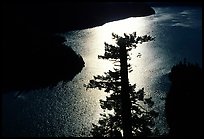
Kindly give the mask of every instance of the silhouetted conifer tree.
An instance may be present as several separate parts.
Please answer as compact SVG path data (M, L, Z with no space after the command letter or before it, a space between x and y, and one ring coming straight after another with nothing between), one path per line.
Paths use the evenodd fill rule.
M126 61L130 60L130 56L128 52L137 47L136 44L154 40L151 36L146 35L144 36L137 36L135 31L134 33L128 35L124 33L124 37L119 36L113 33L112 35L116 42L116 46L105 43L105 52L103 56L98 56L98 58L106 59L114 61L114 70L112 71L105 72L105 75L100 75L94 76L94 79L90 81L88 85L86 85L87 89L92 88L105 89L103 90L111 95L106 97L106 100L100 100L100 104L102 109L107 110L113 110L114 114L106 113L101 115L101 119L99 120L97 125L93 124L92 135L95 137L116 137L147 136L151 136L158 133L158 131L155 127L154 119L158 116L158 113L151 109L154 103L151 99L145 96L144 88L140 89L141 90L135 92L136 84L133 85L129 84L128 77L128 72L132 71L131 65Z

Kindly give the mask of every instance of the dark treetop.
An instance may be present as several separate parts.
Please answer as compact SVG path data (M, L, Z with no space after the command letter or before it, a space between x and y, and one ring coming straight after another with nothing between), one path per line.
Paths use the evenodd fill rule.
M174 137L199 137L202 135L203 129L203 95L202 74L202 68L195 64L187 63L184 60L184 63L181 62L173 67L169 75L169 78L171 82L171 86L166 99L166 106L165 104L166 111L167 121L170 128L169 135L169 136Z

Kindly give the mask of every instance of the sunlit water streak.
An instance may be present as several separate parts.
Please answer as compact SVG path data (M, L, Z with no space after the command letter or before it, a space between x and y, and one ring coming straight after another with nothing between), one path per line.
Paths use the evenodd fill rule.
M159 111L160 115L157 121L157 126L161 129L161 133L167 132L167 128L166 121L164 115L164 99L169 88L168 84L170 83L167 77L168 72L169 73L172 66L181 60L186 57L189 61L194 62L201 63L201 54L198 49L201 49L200 36L197 37L198 42L196 47L197 51L189 55L188 51L179 50L181 47L186 45L185 41L186 37L185 35L179 40L173 38L169 32L168 28L175 27L175 32L180 28L184 29L184 31L187 26L189 30L201 27L201 21L197 18L194 17L195 12L200 12L198 11L186 9L166 8L155 8L158 14L145 17L130 18L123 20L111 22L104 25L103 26L85 30L83 31L92 32L90 39L88 39L88 48L85 46L85 49L91 49L95 51L94 55L89 55L92 59L87 59L86 63L90 63L90 66L95 66L103 72L108 71L112 67L112 63L104 60L102 61L97 59L97 55L104 54L104 46L103 42L106 42L110 44L115 44L115 42L112 38L111 34L115 33L119 35L123 35L125 33L131 33L136 31L139 36L146 35L150 35L157 38L155 41L141 44L142 45L138 44L138 47L134 50L132 50L131 55L132 59L130 62L133 68L133 72L129 74L129 80L132 84L136 83L137 87L137 90L144 87L147 95L152 96L155 102L155 109ZM200 54L194 60L191 55L196 53ZM176 47L173 45L178 45L178 52L174 48L172 52L171 47ZM189 19L198 20L197 24L191 22ZM138 53L142 54L141 58L137 57ZM94 70L93 67L89 67L90 70ZM69 35L67 40L71 40ZM87 55L89 52L85 50ZM188 45L189 49L192 46ZM171 12L175 10L178 12ZM172 33L174 30L174 28L172 28ZM98 71L97 74L101 75ZM180 44L181 41L184 44ZM75 50L78 52L78 49ZM166 11L170 11L169 13ZM89 42L91 39L91 43ZM84 58L86 59L86 55Z
M115 45L115 40L112 39L112 33L115 33L119 35L123 36L124 33L131 33L136 31L139 36L146 35L146 34L151 35L154 29L149 22L149 18L148 20L147 17L141 17L137 18L130 18L105 24L103 26L85 30L79 33L76 31L70 33L72 36L66 33L67 41L68 45L74 43L72 42L79 38L79 42L84 42L76 45L72 48L81 54L85 61L86 65L85 70L87 69L88 74L87 75L89 79L92 79L94 75L101 75L105 72L112 69L113 65L110 61L106 60L102 60L98 59L98 55L104 55L104 42ZM130 52L132 59L130 62L133 68L133 72L129 76L130 83L137 85L137 90L145 86L145 90L148 96L153 96L159 103L158 97L154 97L155 96L150 89L151 84L156 81L156 76L150 73L156 72L154 71L150 72L150 70L156 70L155 67L160 67L157 65L161 64L161 59L157 58L158 54L152 46L153 42L138 44L138 47ZM161 118L157 121L161 122L160 127L165 125L165 119L161 120ZM137 56L139 52L143 55L140 59ZM159 109L162 116L163 110ZM152 63L151 59L155 59L154 63ZM166 57L161 54L161 57L165 58ZM162 71L164 72L160 74L164 74L168 72ZM101 91L101 94L105 95L107 94L103 94ZM162 104L160 108L163 108ZM73 36L77 38L72 38ZM163 118L165 117L161 116Z
M113 32L119 35L123 35L123 33L131 33L136 31L138 35L149 35L156 37L155 41L144 43L131 51L131 63L134 71L129 75L129 79L132 84L137 83L137 89L143 88L148 95L152 96L155 101L155 107L160 113L158 120L158 126L162 132L167 132L167 127L163 113L164 109L164 98L168 90L169 81L166 75L174 64L186 57L188 61L196 62L202 65L202 39L201 30L202 24L201 20L202 18L200 9L184 7L182 8L175 8L169 7L167 8L155 8L156 14L151 16L126 19L109 23L102 26L78 31L73 31L62 34L66 37L68 47L71 47L82 56L85 62L85 66L82 71L70 82L61 82L53 88L46 88L23 93L19 98L14 99L15 92L2 96L2 109L3 127L6 127L6 134L12 136L90 136L90 131L93 123L97 122L99 118L99 114L103 112L101 108L100 109L99 99L104 99L107 94L102 90L92 89L86 90L83 84L88 84L89 80L93 79L93 75L101 75L114 67L111 61L98 59L98 55L103 55L104 51L104 42L115 44L111 34ZM137 57L138 53L142 54L141 58Z

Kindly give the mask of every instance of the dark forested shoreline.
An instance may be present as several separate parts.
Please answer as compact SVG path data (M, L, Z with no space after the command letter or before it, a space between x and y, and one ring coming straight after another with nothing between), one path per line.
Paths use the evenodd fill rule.
M75 53L72 49L64 44L62 43L66 40L62 37L58 36L42 36L38 35L33 38L29 35L22 35L18 36L18 33L14 33L15 38L19 38L17 40L13 39L10 39L4 42L3 53L3 60L1 84L1 88L3 92L11 90L22 90L39 88L54 85L58 82L62 80L69 81L73 79L75 75L79 73L85 65L85 63L83 59L80 55Z
M203 101L202 68L195 64L188 63L185 61L179 63L172 67L171 71L169 74L169 78L171 82L170 90L169 91L167 95L165 107L166 110L167 122L170 128L169 135L171 137L199 137L202 135L203 127Z
M6 22L8 28L17 27L21 27L31 29L34 31L36 30L50 32L64 32L72 30L89 28L102 25L109 22L126 18L131 17L145 16L150 15L156 13L151 7L146 4L142 3L126 2L48 2L22 2L20 3L7 3L3 5L4 22Z
M129 17L134 16L144 16L154 14L154 10L150 7L142 3L84 3L60 3L52 2L48 3L44 2L29 2L9 3L4 2L2 6L3 12L3 46L1 50L2 59L1 64L1 91L5 92L8 90L20 90L31 89L49 86L63 80L72 80L74 76L80 72L85 65L85 63L80 55L75 53L72 49L64 44L65 39L53 34L79 29L83 29L104 24L104 23Z

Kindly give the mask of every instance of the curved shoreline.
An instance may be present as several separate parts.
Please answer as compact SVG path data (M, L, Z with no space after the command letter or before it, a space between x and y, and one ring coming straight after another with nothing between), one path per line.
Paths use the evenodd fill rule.
M154 9L150 7L147 3L123 2L77 2L52 2L48 3L44 2L39 3L39 2L26 2L24 3L8 3L3 5L4 17L4 21L7 29L19 27L20 28L27 28L28 30L35 31L54 33L59 32L65 32L69 31L89 28L102 25L108 22L114 21L131 17L138 17L151 15L155 13Z
M16 37L16 41L20 40L21 44L16 47L15 42L8 42L10 40L7 40L7 46L3 45L3 60L2 75L0 80L1 84L0 89L3 94L7 92L16 90L21 91L37 89L55 85L60 81L71 81L77 74L81 72L81 71L85 65L85 63L83 59L80 55L75 53L72 48L62 43L66 40L62 37L58 36L40 36L35 35L35 40L33 43L31 38L21 34ZM32 42L32 44L27 46L28 42Z
M3 90L24 90L44 87L55 84L62 80L72 80L74 76L81 71L85 64L82 57L78 55L70 48L65 47L63 43L63 38L57 36L53 37L56 33L89 28L105 24L105 23L130 17L146 16L156 13L153 9L145 4L139 3L122 2L118 3L111 2L107 3L43 3L39 3L3 3L3 10L3 58L2 65L3 69L0 89Z

